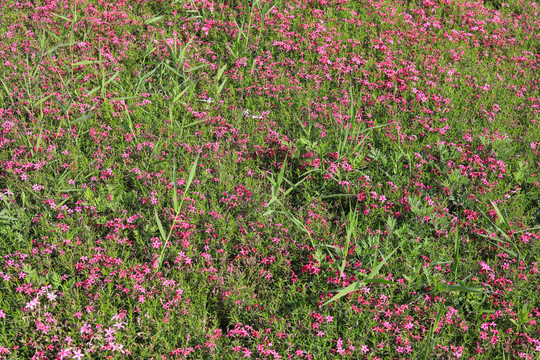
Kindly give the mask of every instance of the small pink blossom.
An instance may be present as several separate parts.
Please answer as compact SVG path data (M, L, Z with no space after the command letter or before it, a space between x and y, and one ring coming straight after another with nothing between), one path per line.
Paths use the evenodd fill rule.
M32 300L26 304L26 308L32 311L39 307L40 303L37 296Z
M81 353L83 352L79 349L78 349L74 351L72 358L73 359L79 360L83 358L85 356Z

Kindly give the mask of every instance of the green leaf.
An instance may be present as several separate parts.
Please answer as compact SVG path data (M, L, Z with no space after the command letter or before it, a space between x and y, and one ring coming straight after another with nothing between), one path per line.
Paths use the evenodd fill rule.
M69 22L73 22L74 20L75 19L70 19L66 17L56 14L53 13L52 15L67 21Z
M43 54L43 58L44 57L52 53L58 49L58 48L72 46L77 44L77 42L71 42L69 43L56 45L56 46L50 49L45 53Z
M115 79L119 75L120 71L117 71L113 76L106 81L105 81L103 86L106 86L107 85Z
M378 279L374 278L379 274L379 272L382 267L387 261L401 246L401 243L397 248L393 250L390 254L383 258L383 259L371 272L366 279L359 280L343 289L338 289L339 292L327 302L323 304L323 306L328 304L339 299L344 296L350 293L358 290L366 283L375 283L390 284L394 284L393 282L383 279Z
M280 187L283 180L285 168L287 163L287 159L288 155L287 155L284 160L282 166L278 175L277 184L277 193L279 194Z
M163 258L163 254L167 245L175 225L178 217L179 216L175 216L168 235L166 235L165 231L157 214L157 210L155 208L155 216L160 232L165 243L159 257L159 261L156 270L158 272L162 262ZM186 197L186 194L194 178L196 171L198 163L199 155L198 155L192 166L190 171L183 196L181 201L178 207L178 212L175 214L178 215L184 201Z
M112 101L118 101L130 99L134 98L138 98L140 96L125 96L121 97L117 97L109 99Z
M459 237L459 226L457 222L456 224L455 232L454 245L454 257L453 268L454 278L458 277L457 276L457 272L460 258L459 251L459 244L460 246Z
M185 125L183 125L183 128L185 128L193 126L204 122L208 120L199 120Z
M482 288L464 286L452 285L439 285L434 289L437 291L459 292L472 293L477 293L486 294L487 292Z
M61 282L61 278L59 274L53 271L52 274L51 279L52 277L51 281L55 288L58 288L60 286Z
M358 217L357 208L355 208L354 211L349 213L348 220L349 220L347 225L345 246L343 251L342 262L339 270L342 275L346 266L346 260L348 253L349 246L352 236L355 235L356 237L356 230L358 221Z
M201 64L203 65L199 65L191 68L185 71L187 74L187 72L191 72L207 66L207 64Z
M440 302L438 308L435 321L429 332L428 340L429 342L428 346L426 348L426 352L424 358L424 360L426 360L431 352L433 348L434 344L433 333L438 327L443 312L442 310L443 302Z
M357 281L350 285L344 288L333 290L329 290L332 292L338 291L338 293L331 299L324 304L325 305L329 304L331 302L335 301L348 294L352 292L359 291L357 290L361 289L364 285L362 280L358 281Z
M275 211L273 210L270 210L266 211L263 215L263 216L267 216L273 213Z
M0 213L0 220L16 221L17 221L17 218L11 217L12 216L2 215Z
M48 99L54 95L55 94L51 94L49 95L44 97L37 101L34 105L35 106L37 106L44 102Z
M186 92L190 89L191 85L185 88L177 95L175 97L172 101L173 104L177 102Z
M4 90L11 100L12 104L14 102L9 90L7 86L4 81L0 79L0 83L1 81L4 89Z
M223 88L227 82L228 79L226 77L218 89L215 96L216 96L216 98L219 96L223 89Z
M301 222L293 216L290 213L289 216L295 225L301 230L307 234L310 235L309 231L307 229L302 222Z
M491 203L498 217L498 219L500 219L506 227L505 231L506 230L509 230L511 227L509 223L505 217L502 214L495 202L490 200Z
M157 209L154 209L155 216L156 222L158 226L160 233L162 237L162 240L165 241L167 240L167 236L160 219L159 218L157 211Z
M173 191L174 191L173 196L173 201L175 213L178 214L179 212L178 196L177 191L176 171L176 158L173 164L173 184L174 188Z
M362 281L365 283L372 283L389 284L396 285L396 283L392 281L384 279L380 279L378 278L376 279L363 279Z
M80 61L72 64L73 67L77 67L82 65L86 65L97 64L100 62L96 60L83 60L85 61Z
M378 276L380 269L385 265L388 260L401 246L401 243L397 248L393 250L390 254L383 258L383 259L380 263L379 262L375 268L373 268L369 275L368 274L367 278L373 278L377 276Z
M225 44L227 48L230 52L232 56L236 59L238 56L237 52L232 49L226 42Z
M97 113L93 112L92 113L86 114L70 122L70 125L74 125L84 121L92 117Z
M148 19L145 21L144 22L145 25L149 25L156 22L160 20L165 16L163 15L159 16L158 16Z
M98 86L92 89L92 90L87 93L87 95L91 95L96 92L96 91L100 89L100 86Z
M196 170L198 163L199 155L197 155L197 157L190 170L190 171L187 182L186 183L186 193L189 188L194 178L196 171Z
M227 67L227 64L225 64L225 65L221 67L218 71L216 79L216 81L219 81L221 78L223 74Z

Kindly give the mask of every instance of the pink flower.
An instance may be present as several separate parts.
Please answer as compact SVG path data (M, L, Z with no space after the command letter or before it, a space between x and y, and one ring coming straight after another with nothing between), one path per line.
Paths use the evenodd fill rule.
M60 359L61 360L62 360L67 357L71 355L71 348L67 348L69 349L62 349L60 353L58 355Z
M81 334L87 333L91 333L91 327L86 323L84 323L80 330Z
M79 360L83 358L85 356L81 353L83 352L79 349L78 349L76 350L75 350L73 355L72 358L73 359Z
M36 297L26 304L26 308L32 311L38 307L39 307L40 303L38 299L38 297Z
M158 249L162 244L162 242L158 240L160 239L156 237L151 239L152 243L152 247Z
M56 299L57 295L55 294L53 293L55 292L49 292L51 293L47 293L47 297L49 300L50 301L54 301Z
M121 353L125 353L125 351L123 349L123 345L121 344L112 343L113 351L120 351Z

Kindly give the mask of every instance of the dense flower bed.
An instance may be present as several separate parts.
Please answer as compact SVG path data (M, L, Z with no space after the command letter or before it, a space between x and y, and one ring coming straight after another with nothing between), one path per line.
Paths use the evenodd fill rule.
M538 359L540 352L540 320L538 255L540 240L540 17L537 3L521 0L351 1L347 0L161 1L20 1L0 0L0 240L4 262L0 272L0 357L7 359L211 359L319 359L347 357L357 359Z

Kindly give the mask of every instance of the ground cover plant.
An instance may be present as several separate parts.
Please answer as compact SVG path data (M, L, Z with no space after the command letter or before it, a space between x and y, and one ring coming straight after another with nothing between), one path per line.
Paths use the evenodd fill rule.
M537 3L523 0L408 0L404 1L300 0L134 0L130 1L86 0L0 0L0 314L0 357L4 359L302 359L540 359L539 245L540 241L540 15Z

